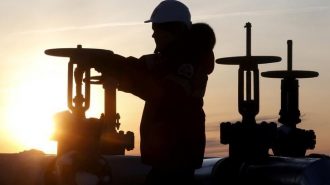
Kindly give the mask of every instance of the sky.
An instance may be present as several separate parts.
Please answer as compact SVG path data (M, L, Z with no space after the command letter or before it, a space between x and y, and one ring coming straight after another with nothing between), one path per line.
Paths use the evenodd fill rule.
M161 1L155 0L141 0L137 1L119 0L49 0L45 1L39 0L1 0L0 5L0 120L0 153L13 153L34 148L50 153L56 152L56 143L48 140L53 130L52 116L57 112L66 110L67 59L44 55L44 50L54 48L73 48L80 44L86 48L109 49L120 55L139 57L154 50L151 25L142 22L149 18L153 9ZM287 53L287 40L293 40L293 69L317 71L320 75L316 78L299 80L299 105L302 121L297 127L317 132L317 142L315 150L308 152L330 154L330 123L327 118L330 108L329 64L330 38L330 0L248 0L182 0L190 9L193 23L206 22L213 28L217 38L217 42L214 51L216 58L220 58L245 55L245 23L252 22L252 55L282 56L282 61L278 63L258 65L260 72L286 69ZM206 129L207 139L206 156L227 156L228 146L220 144L219 123L227 121L235 122L241 120L237 103L237 66L216 65L214 72L209 77L207 90L204 100L204 109L206 113ZM130 94L118 92L117 109L121 116L121 130L135 132L135 149L126 153L132 155L139 155L139 124L144 102ZM260 111L257 117L258 121L277 121L280 107L280 80L260 77ZM88 117L99 117L103 110L102 90L100 86L92 87L91 108L87 113Z

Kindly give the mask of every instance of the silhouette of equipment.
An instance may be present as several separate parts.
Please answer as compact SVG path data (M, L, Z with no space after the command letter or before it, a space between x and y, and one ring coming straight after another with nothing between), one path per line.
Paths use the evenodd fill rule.
M205 158L202 167L195 172L195 176L202 184L240 185L246 184L265 185L322 185L329 184L330 161L328 156L316 155L305 157L306 149L315 147L315 135L313 131L306 131L295 127L300 121L298 90L298 78L310 78L318 76L318 72L292 70L292 42L288 41L288 70L264 72L261 76L273 78L282 78L280 122L284 125L278 128L275 123L262 122L258 124L255 117L259 112L259 74L258 65L279 62L282 58L275 56L251 56L251 23L245 25L247 31L246 56L222 58L216 60L217 64L238 65L238 106L239 112L242 116L242 121L234 123L226 122L220 124L221 143L229 145L229 157L221 158ZM59 113L55 116L57 128L54 137L58 142L58 152L57 159L50 162L44 177L47 185L68 184L80 184L75 182L81 171L98 178L97 185L124 184L142 184L150 168L142 165L138 156L110 155L113 154L124 154L125 150L134 149L134 135L130 132L117 131L120 125L119 121L120 117L116 110L116 95L117 81L103 74L99 76L90 76L91 62L98 62L98 56L107 55L108 60L114 53L108 50L82 48L79 44L77 48L63 48L46 50L45 53L52 56L69 57L68 72L68 103L69 111ZM95 118L86 118L85 113L89 108L90 104L90 84L102 84L105 92L105 103L104 112L99 119ZM273 149L275 156L268 155L269 149ZM100 154L111 154L105 157Z
M132 150L134 147L134 133L129 131L126 134L122 131L118 131L120 124L119 122L120 116L116 111L116 98L117 82L114 80L102 74L100 77L91 77L91 60L98 56L106 55L109 56L113 55L112 51L100 49L83 48L79 44L77 48L67 48L49 49L45 51L47 55L70 58L68 65L68 91L67 102L69 111L59 113L55 116L56 126L56 130L54 134L54 139L58 141L57 156L60 156L70 151L77 151L89 155L97 155L101 154L106 155L124 155L126 150ZM90 107L90 84L102 84L104 89L104 112L99 119L95 118L86 118L85 113ZM74 85L75 85L75 89L73 90Z
M288 71L273 71L261 73L263 77L282 78L282 90L280 118L278 121L284 125L278 128L275 123L262 122L257 124L255 118L259 111L259 76L258 65L280 61L281 57L271 56L251 56L251 24L247 23L245 27L247 28L247 52L246 56L222 58L216 60L217 64L235 65L239 65L238 78L238 100L239 112L242 116L242 121L235 123L225 122L220 124L220 139L222 144L229 144L229 157L219 160L214 166L212 171L213 179L213 184L234 185L250 184L265 185L263 184L277 185L328 184L329 178L323 171L329 168L329 158L318 155L305 157L306 149L313 148L315 144L315 135L313 131L306 131L295 127L300 121L300 113L298 107L298 82L297 78L310 78L318 76L318 72L308 71L296 71L292 70L292 41L288 42L289 47L288 67ZM273 149L275 156L268 155L269 149Z
M278 137L275 146L273 147L273 151L275 155L283 156L300 157L304 157L307 149L314 149L316 142L316 136L313 130L305 130L297 128L296 125L301 122L300 116L299 103L299 83L298 78L313 78L318 76L319 74L313 71L292 70L292 40L287 40L288 49L287 70L274 71L270 71L261 73L262 77L275 78L281 78L281 109L279 113L280 117L278 121L283 124L278 130Z
M276 56L251 56L251 23L246 23L245 27L247 31L246 56L223 58L217 59L215 63L229 65L239 65L238 76L238 106L239 112L242 116L242 122L238 122L233 124L229 122L225 122L220 124L221 142L223 144L229 144L229 157L245 160L250 160L267 157L268 155L268 151L271 147L276 135L276 124L263 122L257 125L255 117L259 112L259 72L258 65L263 64L277 62L281 61L281 58Z

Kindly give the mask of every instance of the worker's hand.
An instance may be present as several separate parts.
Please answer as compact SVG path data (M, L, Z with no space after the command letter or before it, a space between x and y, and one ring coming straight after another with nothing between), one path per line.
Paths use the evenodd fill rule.
M122 63L126 58L120 55L116 54L111 51L103 51L101 52L95 52L87 54L83 54L79 55L79 58L77 57L74 59L79 61L79 65L84 68L84 67L89 68L93 68L97 71L103 73L108 71L115 70L120 67L120 63Z
M116 71L121 70L123 62L127 59L126 58L120 55L116 54L112 53L114 54L108 55L98 56L95 60L93 65L92 65L95 70L101 73L111 73L114 71Z

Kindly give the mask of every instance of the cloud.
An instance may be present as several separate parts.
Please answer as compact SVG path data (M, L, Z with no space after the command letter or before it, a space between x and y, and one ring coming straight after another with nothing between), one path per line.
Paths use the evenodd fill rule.
M282 9L264 10L246 11L242 11L226 13L218 13L206 15L198 16L194 17L195 21L217 18L224 18L238 16L260 16L269 15L288 14L293 14L308 13L313 12L328 11L329 9L329 7L325 6L317 6L313 7L307 7L287 9Z
M13 34L16 35L22 35L33 34L46 33L63 32L81 30L102 29L103 28L113 27L132 26L141 25L145 23L137 22L114 22L112 23L94 24L89 25L75 26L71 26L55 28L37 29L24 31L22 32L17 32Z

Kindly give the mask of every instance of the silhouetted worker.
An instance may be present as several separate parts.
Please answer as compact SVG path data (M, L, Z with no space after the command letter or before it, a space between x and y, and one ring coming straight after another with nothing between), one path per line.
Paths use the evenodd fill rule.
M138 59L131 57L125 58L117 55L109 57L105 56L99 58L94 67L104 75L109 75L118 80L118 89L122 91L132 93L145 101L140 129L141 139L141 158L143 163L150 165L152 168L146 179L146 184L193 184L195 169L200 168L204 159L205 137L205 115L203 109L203 97L205 92L208 75L213 71L214 61L213 48L215 44L215 37L212 29L206 24L201 24L192 25L189 9L179 1L167 0L161 2L152 13L150 20L146 22L152 22L153 36L156 46L154 54L145 55Z

